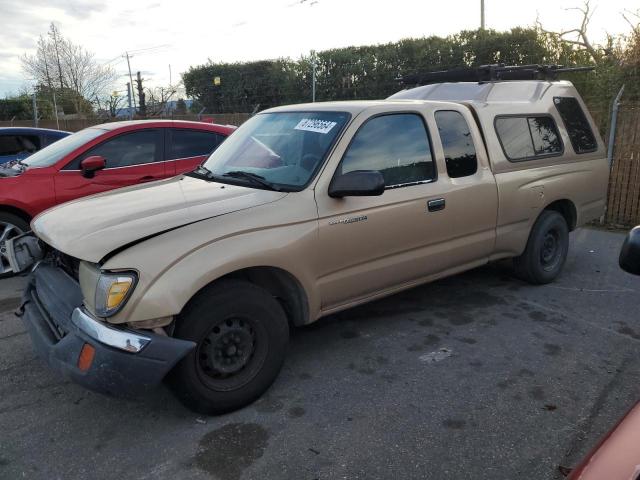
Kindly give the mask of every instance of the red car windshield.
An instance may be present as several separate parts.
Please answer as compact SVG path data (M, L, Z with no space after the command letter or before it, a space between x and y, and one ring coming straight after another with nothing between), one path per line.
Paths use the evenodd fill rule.
M95 128L87 128L68 136L48 146L25 159L21 163L31 168L40 168L52 166L64 157L76 149L90 141L105 133L106 130Z

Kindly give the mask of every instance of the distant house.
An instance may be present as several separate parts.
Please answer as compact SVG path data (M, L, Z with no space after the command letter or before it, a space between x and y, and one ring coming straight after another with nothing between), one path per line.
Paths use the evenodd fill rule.
M119 118L129 118L133 112L134 115L135 114L135 110L132 106L131 108L127 107L121 107L116 110L116 117Z
M170 114L174 112L176 110L176 106L178 102L178 100L171 100L166 103L165 108L164 110L166 114ZM189 99L181 99L185 102L188 111L193 103L193 100Z

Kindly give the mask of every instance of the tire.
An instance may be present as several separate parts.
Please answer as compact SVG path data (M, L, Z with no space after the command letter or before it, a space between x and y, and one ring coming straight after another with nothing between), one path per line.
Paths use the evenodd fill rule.
M236 410L253 402L267 390L278 375L284 361L289 337L289 328L286 314L277 300L265 290L248 282L237 280L224 280L202 291L188 305L178 318L174 335L179 338L196 342L197 346L173 369L168 378L169 383L175 393L187 407L199 413L216 415Z
M565 219L560 213L550 210L545 210L539 216L532 229L524 252L521 256L514 258L514 266L516 275L523 280L536 285L551 283L561 272L567 257L569 244L569 230Z
M0 212L0 279L9 277L14 274L8 263L8 258L6 257L5 242L7 240L30 230L29 224L20 217L10 213Z

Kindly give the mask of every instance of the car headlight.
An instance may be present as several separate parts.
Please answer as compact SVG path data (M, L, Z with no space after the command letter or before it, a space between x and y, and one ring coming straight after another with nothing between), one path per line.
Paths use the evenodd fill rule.
M119 310L123 307L135 287L137 280L137 275L133 272L102 272L99 277L95 294L95 312L98 316L107 317L114 315Z

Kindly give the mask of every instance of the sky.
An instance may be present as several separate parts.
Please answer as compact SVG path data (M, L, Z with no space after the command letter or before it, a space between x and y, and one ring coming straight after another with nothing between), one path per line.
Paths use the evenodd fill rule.
M34 52L38 36L46 33L50 22L55 22L64 36L92 52L100 63L109 63L121 76L114 88L123 91L128 80L124 51L132 52L131 68L134 73L140 69L149 86L167 86L170 80L175 85L189 67L212 61L242 61L282 57L298 57L312 50L390 42L404 38L437 35L445 36L466 29L478 28L480 20L480 0L395 0L391 1L361 0L184 0L170 2L164 0L14 0L0 0L0 97L17 92L31 83L21 70L20 56ZM581 5L581 0L485 0L487 29L505 30L515 26L532 26L538 17L547 30L571 29L578 25L581 13L565 9ZM628 32L629 27L620 14L625 10L638 10L638 0L592 0L595 11L589 30L594 42L602 41L607 33L616 34Z

